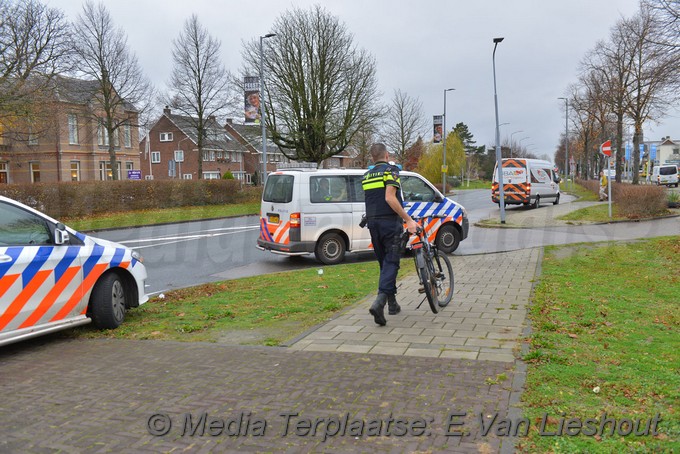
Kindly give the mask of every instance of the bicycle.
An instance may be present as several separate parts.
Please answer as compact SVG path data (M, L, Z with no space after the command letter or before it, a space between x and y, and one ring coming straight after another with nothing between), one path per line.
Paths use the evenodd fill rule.
M417 307L419 309L426 298L433 313L438 313L440 308L447 306L453 297L454 287L454 274L450 261L446 255L440 253L435 244L429 242L425 234L425 230L422 225L424 219L440 216L419 217L411 216L419 225L415 234L419 239L408 247L413 251L416 269L420 282L423 288L419 290L425 293L426 297ZM402 244L406 245L411 237L411 232L405 231L402 237Z

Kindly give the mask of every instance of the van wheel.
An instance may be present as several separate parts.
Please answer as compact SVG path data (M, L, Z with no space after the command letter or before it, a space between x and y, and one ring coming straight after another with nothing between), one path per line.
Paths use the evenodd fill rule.
M126 297L124 284L119 276L115 273L111 272L104 275L98 280L93 289L90 300L90 309L92 318L96 327L102 329L115 329L123 322L126 310Z
M558 205L559 203L560 198L560 194L558 193L553 203L553 205Z
M538 208L540 205L540 196L537 195L534 202L532 206L532 208Z
M454 225L450 224L445 224L439 228L436 239L436 243L438 250L448 254L454 252L458 248L460 241L460 234Z
M336 233L328 233L323 235L317 243L315 250L315 257L321 262L327 265L331 265L339 263L343 261L345 253L345 243L342 237Z

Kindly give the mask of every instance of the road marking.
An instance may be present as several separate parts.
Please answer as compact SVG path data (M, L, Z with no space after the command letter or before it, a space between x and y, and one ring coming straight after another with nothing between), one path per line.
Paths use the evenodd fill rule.
M239 233L243 233L247 231L259 229L259 224L255 226L237 227L214 229L199 231L197 232L208 232L206 233L202 233L192 232L180 235L168 236L164 236L134 240L120 241L120 244L128 245L146 243L153 243L153 244L133 246L136 249L141 249L179 243L206 238L211 238Z

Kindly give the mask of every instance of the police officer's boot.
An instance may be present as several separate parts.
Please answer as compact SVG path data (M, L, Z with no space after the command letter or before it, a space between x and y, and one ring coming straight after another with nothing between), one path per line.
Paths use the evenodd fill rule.
M383 293L379 293L376 299L371 306L369 310L370 314L373 315L375 323L381 326L386 326L386 320L384 314L384 307L387 302L387 295Z
M388 295L387 299L388 307L388 314L391 315L395 315L399 313L401 309L399 304L397 303L396 299L396 295Z

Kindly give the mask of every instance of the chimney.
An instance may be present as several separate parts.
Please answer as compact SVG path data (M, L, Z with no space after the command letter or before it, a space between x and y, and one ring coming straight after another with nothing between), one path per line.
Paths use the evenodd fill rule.
M227 118L226 120L227 124L232 125L233 123L233 118Z
M168 105L166 105L163 111L164 114L169 115L171 114L171 110Z

